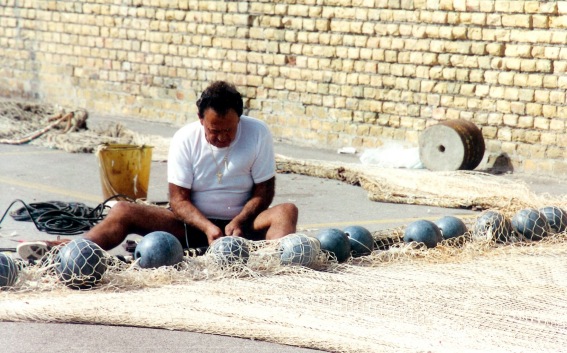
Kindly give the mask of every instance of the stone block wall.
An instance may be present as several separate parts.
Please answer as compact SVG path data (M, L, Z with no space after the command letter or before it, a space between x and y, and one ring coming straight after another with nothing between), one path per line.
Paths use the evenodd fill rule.
M196 119L195 100L202 89L212 80L223 79L234 82L246 97L246 113L268 121L276 138L303 145L333 149L352 145L360 150L378 146L387 140L402 140L417 145L420 132L441 120L463 118L481 127L492 162L500 154L508 156L516 170L562 176L567 170L566 96L567 78L567 1L411 0L281 0L275 1L163 0L0 0L0 96L30 98L65 105L79 106L97 114L126 116L181 124Z

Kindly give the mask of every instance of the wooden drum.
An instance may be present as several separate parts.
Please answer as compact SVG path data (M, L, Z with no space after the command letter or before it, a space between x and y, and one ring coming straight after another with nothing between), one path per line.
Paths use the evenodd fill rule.
M462 119L456 119L441 122L426 129L419 137L419 152L421 161L428 170L439 171L472 170L479 165L483 158L485 150L485 145L482 133L478 127L473 123Z

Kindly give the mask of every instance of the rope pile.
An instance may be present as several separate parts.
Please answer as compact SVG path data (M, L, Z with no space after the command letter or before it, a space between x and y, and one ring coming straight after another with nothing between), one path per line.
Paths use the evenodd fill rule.
M66 235L75 235L82 234L93 227L105 217L106 211L110 209L109 202L115 199L120 198L135 202L124 195L114 195L93 208L86 205L80 202L73 202L51 201L32 203L28 204L19 199L14 200L8 207L0 219L0 225L8 213L15 221L22 221L33 222L37 230L45 232L49 234ZM11 212L9 212L12 207L18 203L22 204L22 207Z

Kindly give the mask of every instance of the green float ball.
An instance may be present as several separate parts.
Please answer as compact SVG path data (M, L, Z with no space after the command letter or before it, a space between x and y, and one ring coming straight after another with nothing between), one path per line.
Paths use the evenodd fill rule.
M157 268L163 266L172 266L182 262L184 254L183 248L179 240L173 235L169 233L161 231L157 231L148 234L142 238L136 247L134 254L135 259L139 261L139 266L143 268Z
M90 289L99 283L107 268L105 253L98 245L91 241L86 239L77 239L68 243L59 250L56 261L56 273L60 281L64 283L67 287L74 289Z
M353 257L357 257L369 255L374 249L374 240L371 233L365 228L361 226L349 226L343 229L343 231L347 236L349 240L351 247L351 254Z
M403 239L405 243L416 242L425 244L427 248L432 248L437 246L437 244L443 240L443 237L441 231L437 225L433 222L428 220L418 220L409 224L404 231L404 235Z
M347 235L342 231L338 229L332 228L328 228L320 231L316 234L316 237L319 241L321 245L321 249L330 253L334 255L339 263L346 261L350 257L351 247L350 242Z
M236 264L246 264L250 255L250 248L247 240L244 238L236 236L225 236L214 241L211 245L208 252L212 255L216 263L221 266L228 266Z
M512 226L515 232L526 239L535 241L540 240L545 237L550 233L550 227L545 215L537 209L527 208L528 209L523 209L517 212L512 219Z
M280 240L281 263L284 265L298 265L307 267L311 267L316 263L318 255L320 251L320 243L316 238L301 234L290 234Z
M490 210L481 214L477 219L474 226L472 234L474 239L494 241L501 243L510 241L513 231L511 221L503 214L497 211Z
M467 228L464 222L460 218L453 216L446 216L434 222L438 226L442 233L443 239L448 239L456 237L463 235L467 232Z
M567 214L562 208L555 206L549 206L540 209L539 211L545 215L548 223L552 231L556 233L562 233L567 231Z
M14 285L18 277L19 271L13 259L4 253L0 253L0 288L10 287Z

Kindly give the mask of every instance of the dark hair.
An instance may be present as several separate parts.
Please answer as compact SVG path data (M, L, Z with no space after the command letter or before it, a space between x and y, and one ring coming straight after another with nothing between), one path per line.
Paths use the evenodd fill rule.
M230 109L234 110L239 117L243 114L243 101L241 95L233 84L223 81L216 81L211 84L202 92L201 97L197 100L196 105L197 105L199 118L204 118L204 113L208 108L212 108L215 112L221 116L223 116L227 114Z

